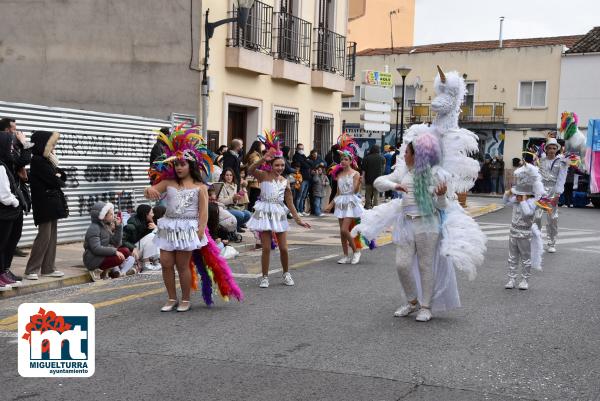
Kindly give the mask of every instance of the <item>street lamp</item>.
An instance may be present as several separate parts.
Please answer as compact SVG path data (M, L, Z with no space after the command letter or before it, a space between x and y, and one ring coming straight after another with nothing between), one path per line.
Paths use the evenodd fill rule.
M205 40L205 52L203 66L203 73L201 86L202 106L202 133L205 139L207 138L208 106L209 102L208 83L208 75L207 75L209 63L209 40L213 37L215 29L219 26L232 22L237 22L238 26L237 29L244 29L248 20L250 10L253 5L255 0L237 0L238 8L236 17L222 19L214 22L208 22L209 12L208 8L205 14L204 26Z
M400 140L398 144L397 131L396 134L396 146L401 145L403 139L404 125L404 121L405 87L405 81L406 77L410 72L412 68L408 66L401 66L396 69L402 78L402 93L401 108L400 131Z
M402 101L403 97L401 96L396 96L393 98L396 104L396 118L395 133L395 137L394 146L396 149L398 142L398 135L399 115L400 104Z

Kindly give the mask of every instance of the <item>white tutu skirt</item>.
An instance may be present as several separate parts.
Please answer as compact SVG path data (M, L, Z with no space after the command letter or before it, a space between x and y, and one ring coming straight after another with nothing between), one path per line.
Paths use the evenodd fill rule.
M191 251L202 248L208 243L205 235L200 241L198 234L198 223L197 219L180 219L164 217L158 220L157 225L157 232L154 241L155 245L160 249L166 251Z
M265 231L280 232L288 231L289 227L287 219L287 214L289 213L289 209L283 204L269 202L257 201L254 206L254 212L250 219L246 224L248 229L259 232Z
M360 218L364 211L362 204L361 198L356 194L349 194L345 195L339 195L334 198L335 205L335 209L334 214L337 218Z

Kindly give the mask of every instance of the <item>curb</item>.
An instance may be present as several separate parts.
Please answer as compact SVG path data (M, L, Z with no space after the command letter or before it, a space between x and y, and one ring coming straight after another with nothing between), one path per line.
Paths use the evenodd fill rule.
M32 284L21 287L13 287L11 290L0 292L0 299L5 299L28 294L71 286L92 282L90 275L86 272L85 274L45 282Z
M503 206L495 203L493 203L488 205L480 207L472 211L467 212L467 214L474 218L497 211L503 208Z

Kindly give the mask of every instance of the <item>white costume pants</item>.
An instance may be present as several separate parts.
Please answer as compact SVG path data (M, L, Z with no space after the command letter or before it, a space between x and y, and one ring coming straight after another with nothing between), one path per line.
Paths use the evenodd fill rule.
M520 263L522 266L521 276L525 279L529 278L531 274L532 261L531 254L531 238L520 238L509 236L509 241L508 276L513 279L517 277L517 272Z
M407 238L406 242L398 245L396 255L396 262L398 275L408 301L417 300L417 286L413 272L413 259L416 254L418 262L418 269L420 277L420 284L422 291L422 306L430 308L434 289L433 265L436 250L438 245L439 233L435 232L423 232L414 234L413 238Z
M547 214L546 219L547 224L546 228L547 236L547 242L548 246L555 246L558 233L558 206L554 206L549 214L542 209L538 208L535 213L535 222L541 230L542 228L542 220L543 214Z
M153 232L148 234L141 239L136 245L139 250L140 257L142 260L147 259L158 259L160 255L160 251L154 242L155 233Z

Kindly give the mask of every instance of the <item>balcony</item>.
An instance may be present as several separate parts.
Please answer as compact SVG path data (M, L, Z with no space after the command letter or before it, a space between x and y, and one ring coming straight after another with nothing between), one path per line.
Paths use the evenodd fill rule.
M246 28L240 29L236 22L232 23L231 34L227 41L226 58L225 67L230 68L243 70L263 75L271 75L273 71L272 46L272 31L273 7L256 0L250 10ZM237 17L237 8L233 8L235 9L230 13L232 17Z
M320 27L314 29L313 52L312 83L312 87L325 89L331 91L344 92L346 89L345 67L346 59L346 38L343 36L324 28Z
M342 94L343 97L353 97L354 95L355 78L356 68L356 42L348 42L346 54L346 64L345 77L346 79L344 92Z
M477 125L486 126L493 125L500 126L508 122L504 115L505 103L495 102L474 102L473 104L461 106L461 112L459 116L459 124L464 125ZM434 120L435 114L431 109L431 103L414 103L410 111L410 117L411 123L428 123Z
M274 44L273 78L276 78L298 83L311 84L310 56L312 24L288 13L279 12L274 14Z

